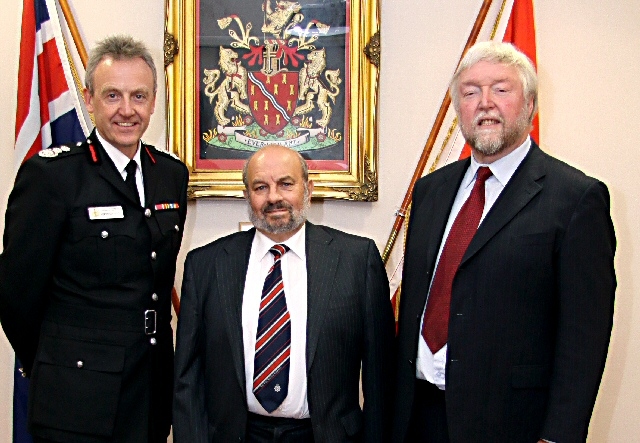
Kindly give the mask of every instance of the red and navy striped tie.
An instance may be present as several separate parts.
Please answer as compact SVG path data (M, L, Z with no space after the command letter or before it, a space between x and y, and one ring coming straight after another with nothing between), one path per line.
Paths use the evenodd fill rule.
M269 250L274 256L274 263L268 273L264 283L261 300L257 332L254 365L253 392L260 404L270 413L280 406L288 394L291 338L290 316L286 303L281 266L281 258L289 249L285 244L276 244Z

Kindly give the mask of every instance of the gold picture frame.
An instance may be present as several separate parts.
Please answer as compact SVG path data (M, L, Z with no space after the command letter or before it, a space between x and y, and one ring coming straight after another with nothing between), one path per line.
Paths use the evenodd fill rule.
M167 0L165 44L165 65L167 84L167 141L169 149L182 159L190 170L189 197L242 197L243 186L241 172L244 158L268 141L293 146L308 160L310 177L315 183L313 197L368 201L378 201L377 151L377 106L380 47L379 34L379 6L377 1L335 0L331 2L315 3L311 0ZM282 99L285 88L292 100Z

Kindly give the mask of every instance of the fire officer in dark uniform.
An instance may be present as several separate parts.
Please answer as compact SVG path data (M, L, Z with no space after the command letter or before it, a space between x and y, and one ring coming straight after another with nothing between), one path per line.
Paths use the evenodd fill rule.
M102 40L92 53L86 72L85 100L98 128L83 143L44 150L21 166L7 207L3 251L0 257L0 319L5 332L31 381L29 400L29 428L36 442L166 442L171 424L173 361L173 336L171 326L171 293L185 219L188 170L179 160L140 141L148 125L155 104L157 81L153 60L143 44L123 35Z

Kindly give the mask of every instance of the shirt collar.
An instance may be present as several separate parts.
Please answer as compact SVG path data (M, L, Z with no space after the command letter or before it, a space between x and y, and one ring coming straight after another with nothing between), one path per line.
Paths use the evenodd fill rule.
M473 155L471 155L471 164L467 174L465 175L463 185L465 187L470 186L475 180L476 174L479 167L484 166L489 167L493 175L504 188L520 164L526 156L530 149L531 145L531 140L528 136L523 143L509 154L497 160L490 164L482 164L476 161Z
M97 137L107 154L114 164L119 172L123 175L126 167L130 160L128 157L115 147L104 139L100 134L98 130L96 133ZM133 158L137 165L139 169L141 169L140 140L138 143L138 148Z
M292 252L302 260L306 260L306 249L305 245L306 231L306 224L303 224L301 228L292 237L281 243L284 244L290 248L289 254ZM258 259L260 261L269 253L269 249L276 243L261 232L257 230L256 231L253 243L253 251L255 252Z

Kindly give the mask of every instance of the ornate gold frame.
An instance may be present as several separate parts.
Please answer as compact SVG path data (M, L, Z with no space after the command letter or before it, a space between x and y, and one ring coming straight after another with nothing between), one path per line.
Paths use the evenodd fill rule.
M350 0L350 35L350 83L343 88L349 88L349 104L350 114L344 131L349 131L348 154L349 164L348 171L310 170L310 177L315 183L313 197L344 199L358 201L378 201L378 187L377 160L378 155L377 122L378 73L380 52L378 0ZM196 47L197 28L196 17L197 0L167 0L165 44L165 62L167 86L167 146L184 161L190 171L189 198L210 197L242 197L243 187L240 170L220 170L198 169L196 165L196 142L199 136L196 126L196 116L189 104L196 103L197 84Z

